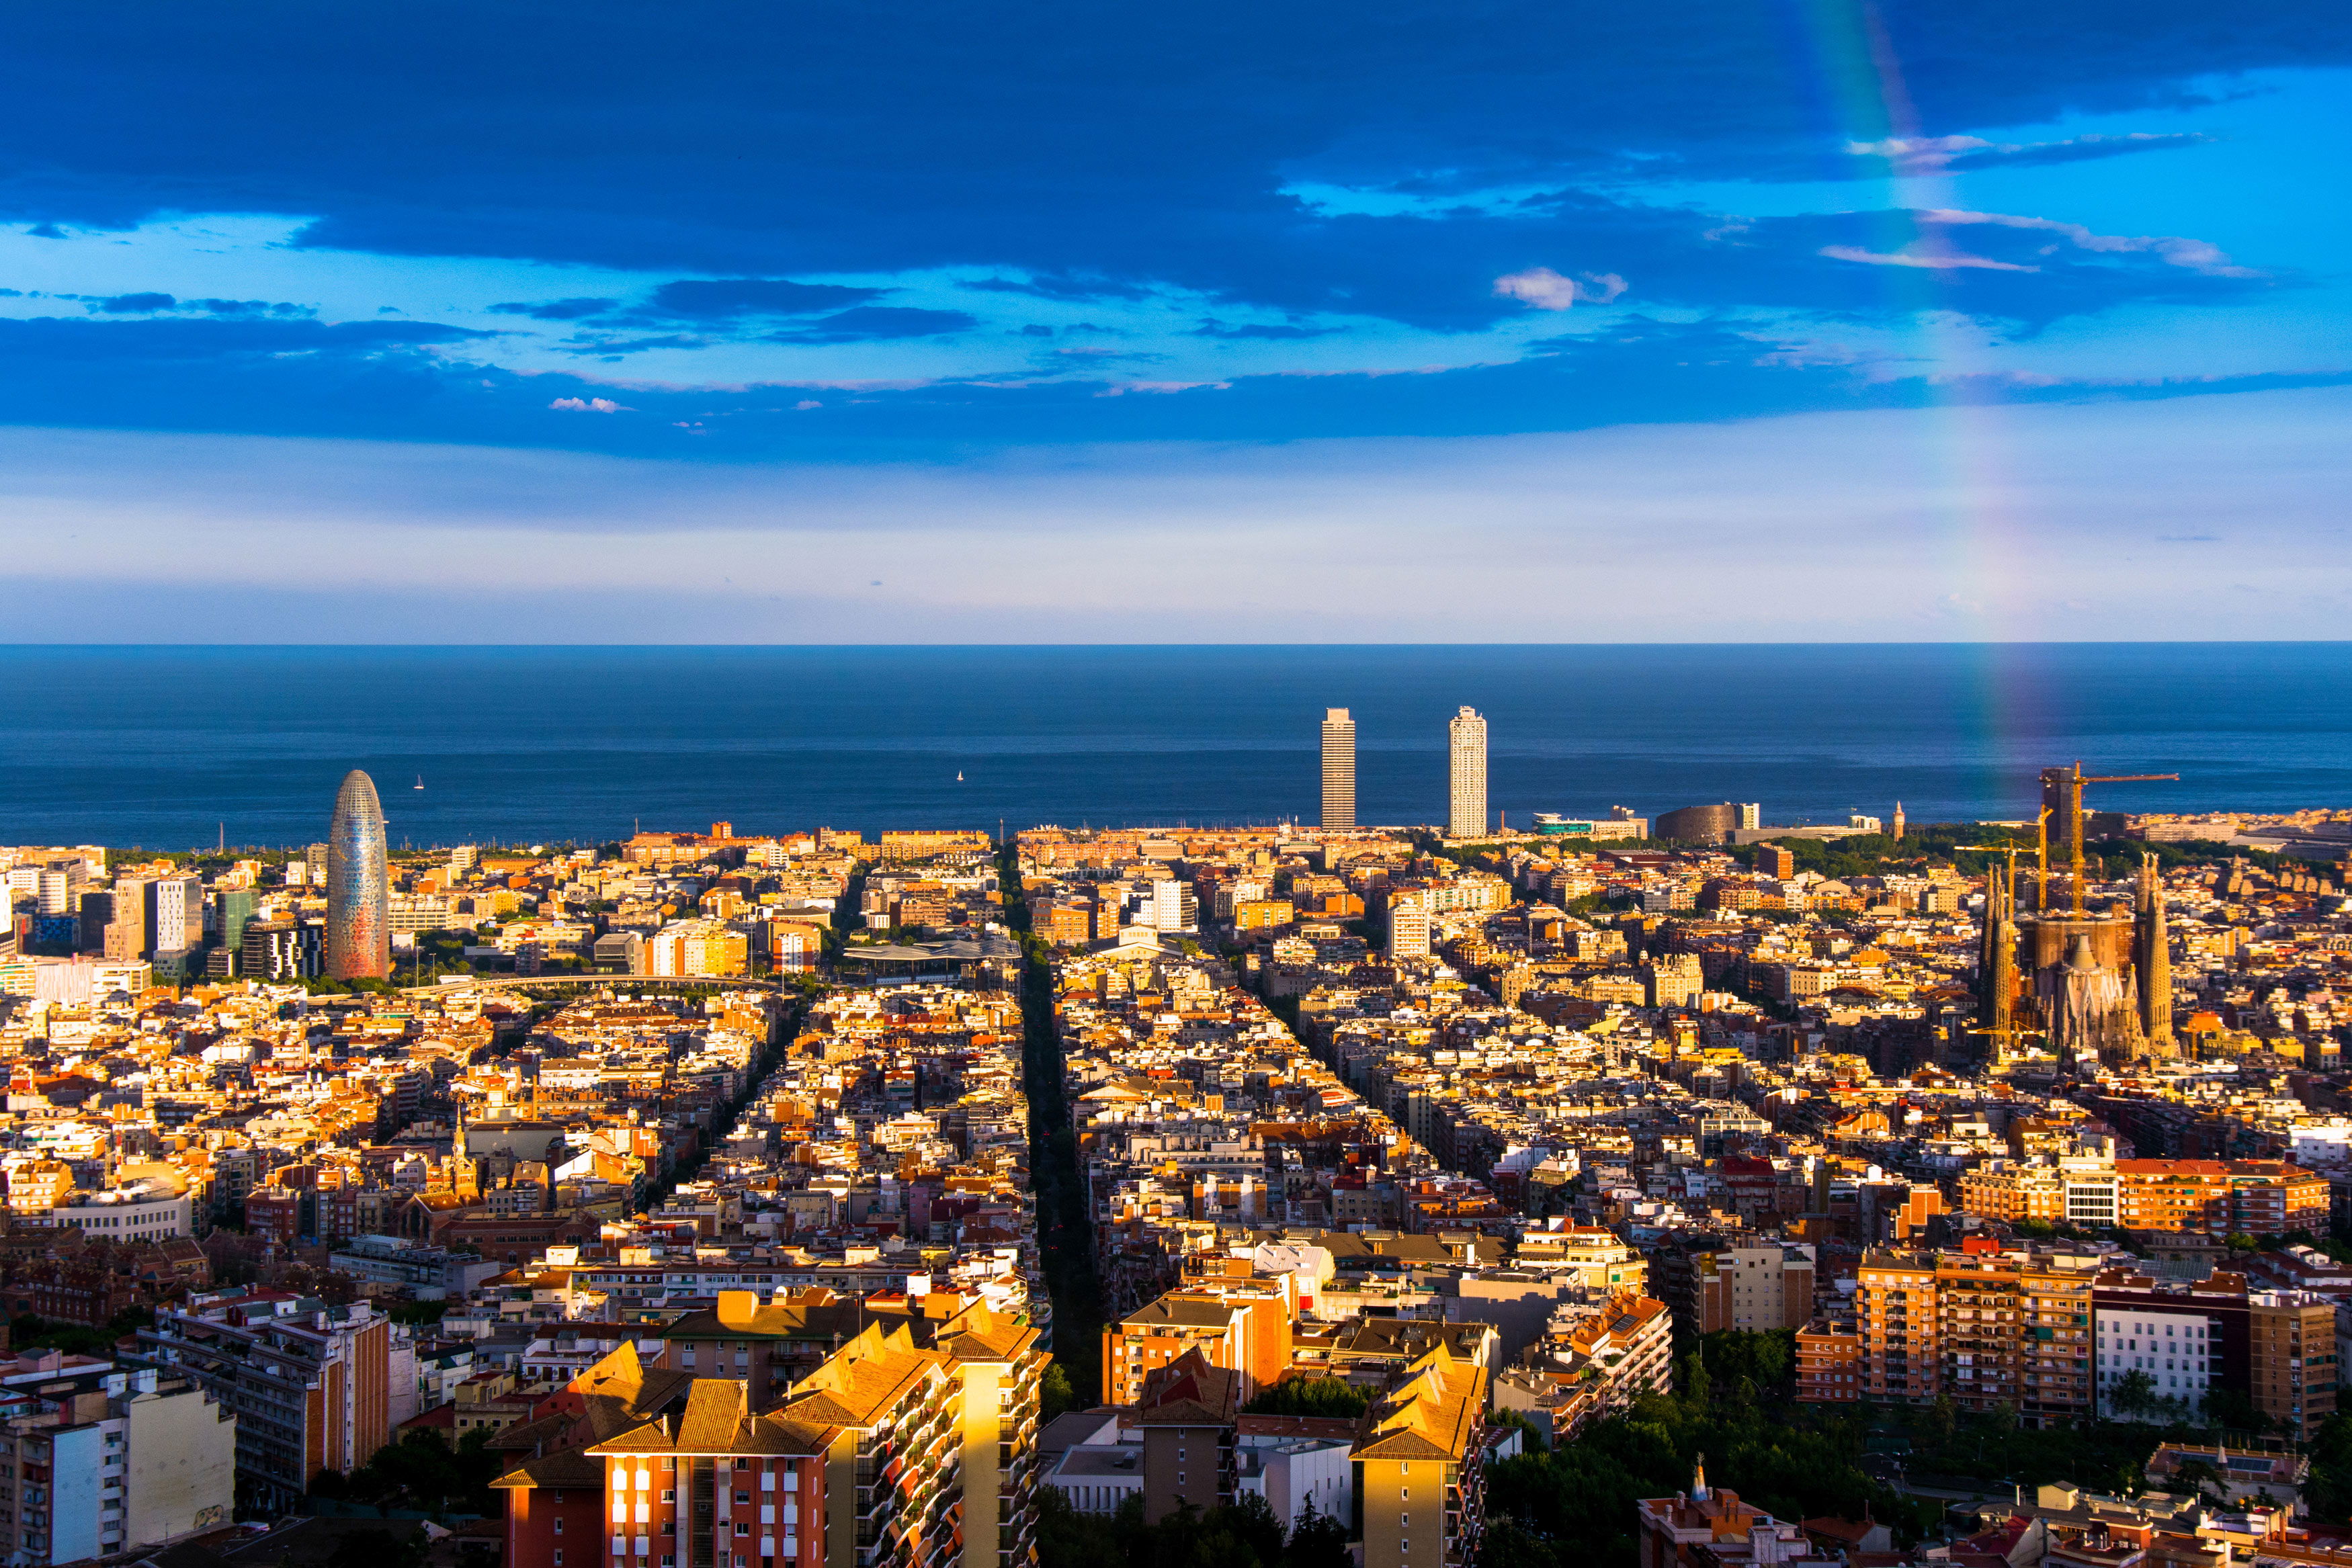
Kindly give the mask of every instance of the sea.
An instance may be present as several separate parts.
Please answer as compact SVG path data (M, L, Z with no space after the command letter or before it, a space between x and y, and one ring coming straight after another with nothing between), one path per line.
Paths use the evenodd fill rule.
M1542 810L1577 817L1727 800L1759 802L1766 823L1829 823L1903 805L1912 823L2029 816L2039 767L2079 761L2096 774L2179 773L2179 780L2098 786L2094 804L2128 811L2352 807L2352 643L2135 644L747 647L0 647L0 841L175 848L303 844L323 836L339 780L352 767L375 778L395 844L604 842L642 830L966 827L1233 824L1317 820L1319 728L1326 707L1349 707L1359 727L1359 821L1371 825L1435 822L1447 809L1447 720L1468 706L1489 722L1489 807L1516 827Z

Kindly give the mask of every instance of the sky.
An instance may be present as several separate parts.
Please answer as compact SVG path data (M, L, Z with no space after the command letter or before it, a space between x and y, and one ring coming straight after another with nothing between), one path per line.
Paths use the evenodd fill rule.
M2253 8L2123 0L1691 0L1675 5L1215 4L1165 7L647 4L159 6L94 2L17 16L0 119L0 554L14 640L92 642L1592 642L2339 638L2350 623L2352 10L2306 0Z

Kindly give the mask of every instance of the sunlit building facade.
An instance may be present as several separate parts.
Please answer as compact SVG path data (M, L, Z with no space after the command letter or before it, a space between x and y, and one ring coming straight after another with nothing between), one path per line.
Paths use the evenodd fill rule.
M347 774L338 793L327 849L328 916L326 936L326 974L332 978L389 977L391 970L387 848L384 821L376 788L368 773L355 768Z

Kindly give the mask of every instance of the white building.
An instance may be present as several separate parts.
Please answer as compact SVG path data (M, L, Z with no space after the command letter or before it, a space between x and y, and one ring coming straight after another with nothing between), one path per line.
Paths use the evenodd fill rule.
M2110 1401L2120 1385L2135 1372L2147 1375L2153 1398L2192 1416L2201 1412L2207 1391L2219 1376L2219 1336L2203 1312L2131 1305L2094 1308L2098 1414L2113 1419L2159 1421L2166 1417L2162 1409L2117 1409Z
M1472 708L1465 705L1449 724L1450 789L1449 837L1459 838L1482 837L1490 831L1487 806L1487 736L1486 720Z
M153 1176L128 1181L113 1188L98 1192L79 1191L43 1217L34 1217L38 1223L79 1227L86 1236L121 1242L145 1242L191 1235L191 1201L182 1186L171 1177Z

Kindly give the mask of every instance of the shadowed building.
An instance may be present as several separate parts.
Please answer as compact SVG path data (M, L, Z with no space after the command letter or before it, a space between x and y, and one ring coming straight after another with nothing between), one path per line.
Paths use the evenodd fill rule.
M389 977L391 971L387 849L384 821L376 789L369 774L354 768L345 776L337 797L327 851L328 916L326 940L326 973L331 978Z

